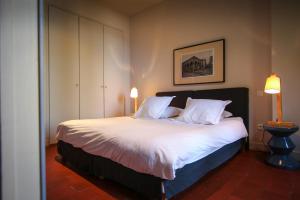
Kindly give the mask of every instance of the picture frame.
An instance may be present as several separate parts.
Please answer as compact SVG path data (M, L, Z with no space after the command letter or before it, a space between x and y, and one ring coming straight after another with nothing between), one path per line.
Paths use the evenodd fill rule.
M182 85L197 84L214 83L218 83L225 82L225 39L219 39L221 40L216 40L194 45L184 47L173 50L173 85Z

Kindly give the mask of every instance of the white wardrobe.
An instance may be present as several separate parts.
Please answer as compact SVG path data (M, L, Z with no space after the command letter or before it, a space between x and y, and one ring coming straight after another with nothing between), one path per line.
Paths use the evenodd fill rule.
M123 32L117 29L104 25L99 22L65 11L55 7L49 7L49 47L48 51L49 81L49 121L50 143L56 143L55 137L57 125L61 122L74 119L85 119L120 116L125 115L129 105L130 77L130 71L127 66L124 59L125 49Z

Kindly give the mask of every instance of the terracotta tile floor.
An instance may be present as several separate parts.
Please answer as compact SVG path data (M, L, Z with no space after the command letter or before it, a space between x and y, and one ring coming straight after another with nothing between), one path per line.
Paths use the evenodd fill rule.
M226 164L210 173L197 183L184 192L172 199L175 200L192 200L196 199L217 200L278 200L300 200L300 170L294 171L290 171L273 168L268 166L263 163L266 153L248 151L240 153ZM135 199L143 199L134 192L116 183L106 180L102 180L92 177L85 176L78 173L63 165L55 160L56 153L56 146L51 146L46 149L47 155L47 200L111 200L120 199L124 200Z

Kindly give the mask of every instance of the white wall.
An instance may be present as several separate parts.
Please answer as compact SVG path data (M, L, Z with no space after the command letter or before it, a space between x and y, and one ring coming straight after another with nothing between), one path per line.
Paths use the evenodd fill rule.
M2 200L35 200L40 199L40 178L39 155L39 135L38 96L38 49L37 4L37 0L0 0L0 43L1 97L1 112L2 174Z
M244 86L250 88L250 135L252 148L261 148L261 133L256 130L256 124L264 122L271 118L271 97L268 95L258 96L257 91L262 91L264 87L265 79L271 72L270 45L270 2L258 0L204 0L200 1L196 0L166 0L160 4L149 9L131 18L131 62L133 69L132 80L132 84L138 88L140 93L139 100L141 102L145 96L153 95L158 91L220 88ZM173 49L190 45L218 39L225 38L226 42L226 82L218 84L208 84L188 86L173 86L172 82L173 68Z
M282 84L283 116L284 120L294 122L300 125L300 108L299 104L300 94L300 81L299 77L300 73L300 13L299 15L300 7L300 1L294 0L288 0L284 1L274 0L272 2L272 71L278 74L281 78ZM300 154L300 133L298 130L298 133L292 136L292 138L297 147L294 151ZM276 113L276 99L273 100L273 114L275 119Z
M82 16L95 20L103 24L117 29L122 31L124 35L125 49L125 64L124 68L128 68L130 71L129 40L130 33L129 30L130 26L129 25L129 17L113 10L106 6L106 4L99 0L48 0L48 3L46 3L45 12L46 17L45 20L45 55L46 59L45 82L45 101L46 109L45 113L46 139L46 144L49 144L49 134L50 136L49 129L49 96L48 73L48 17L47 19L48 13L48 5L54 6L76 14ZM126 102L126 113L129 113L129 109L130 105L129 102Z

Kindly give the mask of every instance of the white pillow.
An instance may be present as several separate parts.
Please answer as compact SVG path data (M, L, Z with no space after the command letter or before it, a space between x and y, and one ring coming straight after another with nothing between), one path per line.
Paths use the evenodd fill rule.
M134 116L136 118L151 118L156 119L160 118L170 103L174 97L165 97L167 96L161 97L151 96L144 100L143 102Z
M187 100L186 107L183 112L182 112L178 118L180 120L188 123L207 124L218 124L221 118L221 116L226 106L227 105L231 103L231 101L230 100L224 101L220 100L202 99L194 99L188 98Z
M224 110L221 116L222 119L231 117L232 116L234 115L230 112L225 110Z
M174 117L180 115L180 114L183 110L183 109L175 107L170 106L166 108L164 112L161 116L160 118L167 118Z

